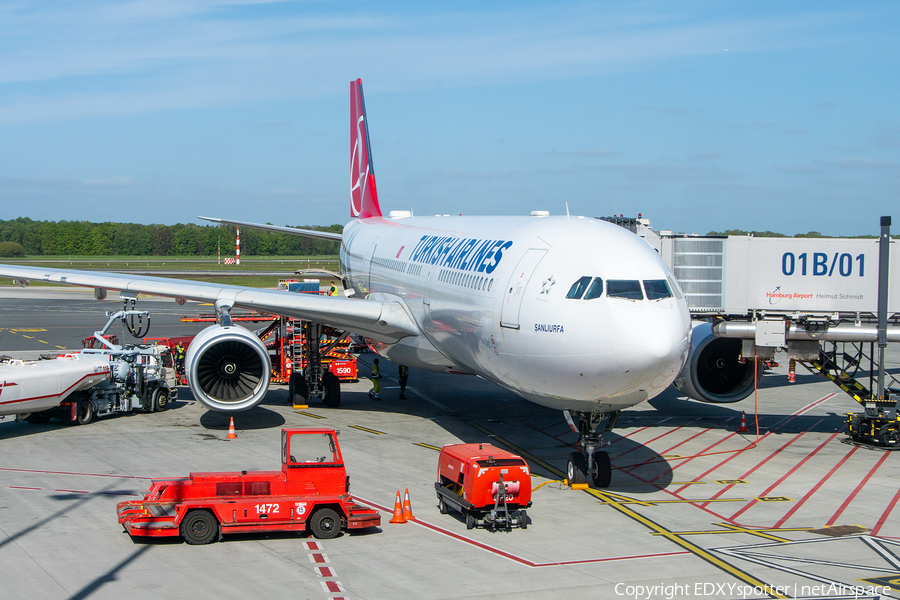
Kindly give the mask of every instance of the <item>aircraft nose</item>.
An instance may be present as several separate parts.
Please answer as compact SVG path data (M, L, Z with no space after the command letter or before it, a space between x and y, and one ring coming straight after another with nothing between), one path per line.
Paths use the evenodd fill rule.
M616 361L620 369L627 372L646 371L660 372L661 371L680 370L689 342L687 334L689 327L683 318L675 311L654 307L631 319L624 327L627 331L621 331L623 335L619 338L628 341L615 345Z

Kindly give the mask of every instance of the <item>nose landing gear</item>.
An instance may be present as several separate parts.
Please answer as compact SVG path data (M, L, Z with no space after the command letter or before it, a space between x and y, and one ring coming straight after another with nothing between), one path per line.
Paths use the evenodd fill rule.
M594 487L603 488L610 486L612 470L610 459L608 454L600 449L604 444L601 433L612 430L619 416L619 410L608 413L589 413L569 411L564 411L565 418L572 430L578 433L580 437L576 445L577 451L570 454L565 471L570 484L582 484L587 482L589 477ZM604 428L600 431L600 425L606 419L606 424ZM578 420L577 427L572 417Z

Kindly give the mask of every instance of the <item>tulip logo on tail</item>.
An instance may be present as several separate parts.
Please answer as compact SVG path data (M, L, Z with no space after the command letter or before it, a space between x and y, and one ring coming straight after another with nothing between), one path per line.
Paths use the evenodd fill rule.
M361 79L351 82L351 154L350 158L351 168L351 218L364 218L376 216L381 216L375 184L375 179L367 125Z

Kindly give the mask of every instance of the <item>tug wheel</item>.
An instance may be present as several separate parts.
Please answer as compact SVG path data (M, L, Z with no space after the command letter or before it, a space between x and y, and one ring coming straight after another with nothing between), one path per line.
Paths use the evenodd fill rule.
M218 532L218 523L214 516L209 512L205 510L193 510L182 520L181 529L182 536L187 544L192 545L203 545L211 543L217 538Z
M321 508L314 513L310 521L310 528L314 536L319 539L331 539L336 537L341 531L341 519L337 512L330 508Z

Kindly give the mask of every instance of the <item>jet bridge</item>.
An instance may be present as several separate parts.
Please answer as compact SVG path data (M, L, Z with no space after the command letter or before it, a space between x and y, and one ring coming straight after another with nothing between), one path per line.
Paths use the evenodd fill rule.
M882 217L880 237L868 239L826 238L774 238L747 236L703 236L651 230L649 219L617 217L602 218L633 231L657 250L676 277L696 323L694 346L709 344L708 360L704 361L702 346L685 369L708 369L708 378L738 383L732 371L749 360L775 358L777 351L788 359L791 380L798 363L813 372L823 374L864 407L864 413L848 415L851 437L856 442L900 450L900 420L898 414L900 382L884 370L884 350L888 342L900 342L900 251L890 238L891 217ZM722 393L710 401L734 401L745 395ZM694 372L686 381L703 379ZM749 369L739 371L744 380Z

